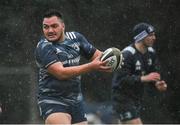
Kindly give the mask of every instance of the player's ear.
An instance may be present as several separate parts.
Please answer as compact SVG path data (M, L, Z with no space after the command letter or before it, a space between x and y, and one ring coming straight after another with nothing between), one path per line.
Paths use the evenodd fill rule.
M65 24L63 22L62 25L63 30L65 30Z

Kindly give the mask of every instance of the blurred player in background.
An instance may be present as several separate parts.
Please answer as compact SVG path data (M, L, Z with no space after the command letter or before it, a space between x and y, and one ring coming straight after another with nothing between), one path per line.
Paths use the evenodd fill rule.
M155 87L160 91L164 91L167 89L167 85L165 81L161 79L161 76L159 72L159 67L155 51L152 47L155 42L156 38L154 28L152 25L145 23L139 23L134 27L133 32L133 38L134 42L123 50L122 52L123 56L123 62L121 70L120 70L114 74L112 82L112 90L113 106L116 113L121 122L127 124L142 124L142 122L140 118L140 115L141 103L144 90L144 85L147 84L151 84Z
M39 84L38 103L40 110L41 115L44 119L46 124L87 124L87 121L83 107L83 97L81 91L81 79L80 75L86 73L93 71L101 71L108 72L111 70L110 67L105 66L107 62L101 62L99 59L102 53L102 52L97 49L92 45L88 41L83 35L77 32L65 32L65 26L61 12L54 10L48 10L43 17L42 25L44 36L39 42L35 51L35 57L37 65L39 69ZM79 65L80 56L83 56L87 59L91 61L85 64Z

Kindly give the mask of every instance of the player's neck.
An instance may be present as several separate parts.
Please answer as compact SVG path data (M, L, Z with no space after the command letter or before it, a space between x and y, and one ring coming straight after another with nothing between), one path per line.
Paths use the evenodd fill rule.
M65 39L65 35L63 31L62 34L59 40L59 42L63 42Z
M139 43L135 43L135 46L137 50L143 54L147 52L147 47L142 44L144 43L141 42L137 42Z

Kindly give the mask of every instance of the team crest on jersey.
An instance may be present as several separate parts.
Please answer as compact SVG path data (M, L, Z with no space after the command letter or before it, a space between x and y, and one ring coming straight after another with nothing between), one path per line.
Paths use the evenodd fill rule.
M63 51L59 50L61 49L56 48L56 54L57 54Z
M141 70L141 64L139 60L138 59L135 65L136 70Z
M78 45L78 44L75 43L70 46L72 47L77 51L81 50L80 49Z

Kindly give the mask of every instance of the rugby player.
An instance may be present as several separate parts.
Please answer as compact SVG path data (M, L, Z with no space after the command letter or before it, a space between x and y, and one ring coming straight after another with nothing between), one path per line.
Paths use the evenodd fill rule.
M71 31L73 32L65 32L65 25L62 13L56 10L50 10L44 14L42 23L42 27L44 36L38 43L35 52L35 58L37 65L39 69L39 82L38 103L41 115L45 121L46 124L87 124L87 120L83 106L83 98L81 90L81 75L93 71L99 71L110 72L110 67L105 66L107 62L105 61L101 62L99 58L101 57L102 52L96 48L81 34L77 32ZM85 57L89 62L85 64L80 65L79 62L81 56Z
M159 72L159 65L158 60L156 56L155 50L153 48L156 39L154 27L152 25L145 23L138 23L133 29L133 43L123 49L122 53L123 55L123 59L122 68L118 72L114 73L112 83L112 93L113 105L115 112L122 123L129 124L142 124L142 121L140 117L140 112L143 93L145 84L150 84L156 88L160 91L164 91L167 89L167 85L165 81L161 79L161 76Z

